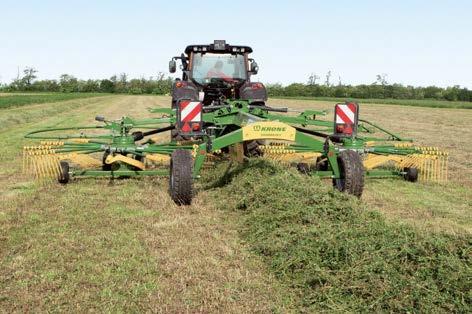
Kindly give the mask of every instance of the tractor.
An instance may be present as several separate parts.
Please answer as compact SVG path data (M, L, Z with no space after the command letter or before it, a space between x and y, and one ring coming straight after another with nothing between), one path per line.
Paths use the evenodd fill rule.
M238 99L250 101L250 105L259 104L263 104L267 99L267 93L263 84L258 82L251 82L250 77L258 73L258 66L254 59L248 57L253 50L247 46L237 46L226 44L225 40L215 40L213 44L203 45L190 45L185 48L185 52L179 56L173 57L169 63L169 73L175 73L177 65L175 60L181 60L182 78L176 79L172 87L172 109L181 99L186 99L194 101L200 101L205 106L211 105L215 101L219 102L228 99Z
M192 45L187 47L184 54L171 60L169 66L171 72L176 72L176 58L182 61L182 77L173 83L171 108L150 108L150 118L139 120L127 116L117 120L108 120L100 115L96 117L99 125L76 126L60 128L54 127L29 132L25 137L34 140L40 140L40 144L24 147L24 168L26 172L33 172L39 180L55 178L62 185L74 178L87 177L112 177L168 176L170 196L179 205L190 205L195 193L193 185L207 165L222 161L233 160L242 162L251 157L268 158L296 168L302 173L332 180L333 186L340 191L361 197L366 177L386 178L399 177L412 182L419 180L442 182L447 180L448 154L435 147L415 146L412 140L403 138L373 123L359 118L359 104L349 101L334 105L334 120L319 119L328 113L324 111L310 109L295 111L285 107L271 107L266 104L267 94L263 84L250 82L250 76L258 71L257 63L247 55L253 50L246 46L232 46L223 41L217 41L209 45ZM171 131L171 141L163 142L153 135Z
M264 85L259 82L251 82L250 77L258 73L259 68L255 60L248 56L253 52L252 47L227 44L225 40L215 40L213 44L201 45L190 45L185 48L185 53L172 58L169 63L169 73L175 73L177 66L176 60L181 60L182 77L176 79L172 86L172 93L171 108L175 108L181 100L199 101L204 106L215 106L223 104L227 99L238 100L247 100L251 106L262 105L267 101L267 93ZM173 130L171 134L171 140L182 140L177 131Z

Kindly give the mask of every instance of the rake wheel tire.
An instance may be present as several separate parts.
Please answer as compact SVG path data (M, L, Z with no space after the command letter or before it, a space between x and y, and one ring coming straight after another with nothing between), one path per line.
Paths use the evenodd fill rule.
M111 171L112 169L112 165L110 164L105 163L106 159L110 153L108 151L106 152L105 152L102 158L102 170L105 171Z
M417 182L418 180L418 169L413 167L406 167L408 168L404 168L405 174L404 173L404 178L406 181L413 182Z
M181 135L180 135L178 130L176 129L174 129L170 131L170 140L173 141L182 141L186 139Z
M65 161L60 161L60 172L58 178L58 182L62 184L66 184L69 182L70 178L69 172L70 166L69 168L69 163Z
M193 159L190 151L188 150L178 149L173 152L171 156L170 167L170 171L169 188L171 197L174 202L178 205L190 205L192 201L193 191L193 182L192 177Z
M356 151L348 150L343 150L338 156L337 161L339 166L341 178L339 179L333 179L333 184L339 191L348 193L357 197L361 197L363 191L364 183L364 169L362 160L360 156Z
M307 175L310 173L310 167L307 163L303 163L297 163L296 166L297 170L302 174Z
M327 159L320 157L319 156L316 160L316 164L315 169L318 171L327 171L328 169L328 165L329 163Z
M250 141L244 142L244 155L249 158L252 157L258 157L263 155L262 151L259 146L262 145L263 145L264 142L260 140L252 140L254 141Z

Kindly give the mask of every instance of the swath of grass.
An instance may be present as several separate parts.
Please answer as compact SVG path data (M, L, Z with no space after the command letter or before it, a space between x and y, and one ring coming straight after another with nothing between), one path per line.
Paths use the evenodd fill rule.
M224 186L213 191L220 208L235 210L241 213L241 234L255 252L261 255L277 277L299 293L301 309L312 311L346 311L363 312L367 311L450 312L470 312L472 299L470 281L472 261L471 250L472 238L468 235L453 236L440 234L423 234L411 226L388 223L380 213L367 210L355 199L335 191L317 179L282 169L264 161L254 161L242 168L233 169L226 176L227 183L216 179L222 171L209 177L210 186Z
M20 95L16 94L5 96L0 97L0 109L5 108L16 107L33 104L37 104L57 102L76 99L81 98L88 98L92 97L105 96L109 94L97 93L49 93L47 94L22 94Z

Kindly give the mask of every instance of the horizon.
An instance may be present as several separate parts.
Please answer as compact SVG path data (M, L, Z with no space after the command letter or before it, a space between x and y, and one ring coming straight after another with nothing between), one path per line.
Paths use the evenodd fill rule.
M376 75L385 74L387 83L418 87L435 86L442 87L459 86L471 89L472 44L466 40L472 27L472 21L466 16L472 8L472 3L457 0L452 4L423 1L390 3L381 1L363 1L354 5L341 2L331 4L315 1L302 1L296 4L262 2L254 3L242 1L225 5L225 12L221 8L221 4L187 2L193 9L191 18L198 17L200 27L191 27L175 5L145 1L130 3L102 2L98 4L86 0L76 7L57 1L34 1L18 3L9 0L1 2L5 17L0 22L0 34L3 40L0 50L0 82L9 84L17 75L18 68L32 67L38 70L38 79L59 79L60 74L69 74L79 79L106 79L126 72L130 78L148 78L162 72L172 77L181 75L170 75L166 69L170 58L181 53L188 44L209 43L216 39L225 39L227 43L251 46L255 52L251 55L258 63L261 71L253 79L270 84L306 83L313 72L320 77L319 83L323 82L328 71L332 71L331 83L337 85L340 75L343 85L371 84L376 81ZM228 12L237 19L226 28L212 26L222 20L227 22Z

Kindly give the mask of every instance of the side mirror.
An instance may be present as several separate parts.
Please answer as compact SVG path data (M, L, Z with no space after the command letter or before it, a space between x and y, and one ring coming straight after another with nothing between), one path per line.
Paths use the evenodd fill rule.
M254 61L252 61L250 65L250 72L253 74L257 74L259 69L258 64Z
M175 73L176 71L176 61L172 59L173 60L169 61L169 72L171 73Z

